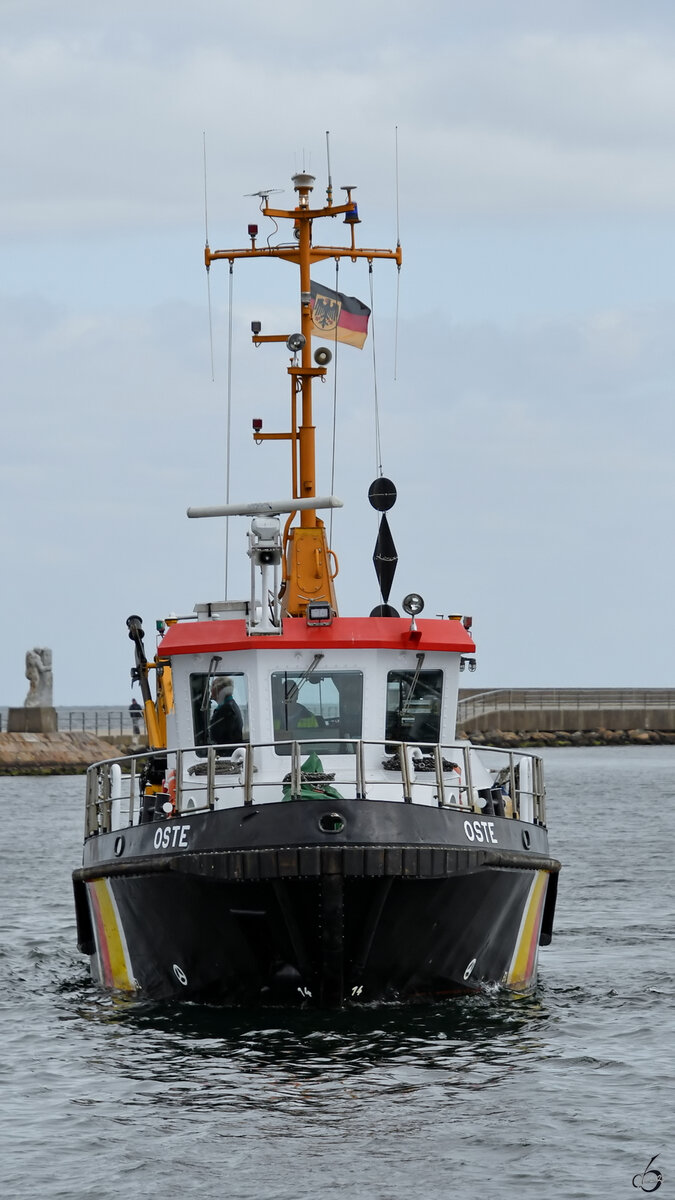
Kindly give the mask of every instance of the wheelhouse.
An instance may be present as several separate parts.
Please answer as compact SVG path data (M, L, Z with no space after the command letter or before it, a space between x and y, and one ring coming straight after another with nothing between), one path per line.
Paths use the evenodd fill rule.
M373 742L372 759L383 756L375 744L404 742L425 747L454 741L460 661L475 648L461 621L418 622L413 630L409 620L377 618L360 619L336 618L329 627L314 628L300 619L285 622L284 632L277 636L250 635L242 618L183 621L171 626L159 646L159 656L172 667L174 706L167 720L167 747L218 745L220 757L228 757L246 743L270 743L270 756L289 756L291 742L312 743L314 751L332 762L354 754L356 741Z

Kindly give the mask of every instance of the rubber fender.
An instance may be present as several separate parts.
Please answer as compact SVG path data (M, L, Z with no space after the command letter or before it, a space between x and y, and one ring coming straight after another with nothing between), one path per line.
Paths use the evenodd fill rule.
M86 885L83 881L73 880L74 897L76 914L77 944L81 953L88 955L94 954L96 949L87 894Z
M539 944L545 946L549 945L552 941L554 917L556 905L558 886L558 871L549 875L539 940Z

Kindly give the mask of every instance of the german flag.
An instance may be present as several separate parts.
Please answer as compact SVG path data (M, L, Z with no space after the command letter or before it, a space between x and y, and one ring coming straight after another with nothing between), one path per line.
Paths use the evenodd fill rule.
M329 341L336 340L361 348L364 344L367 336L369 318L371 310L357 298L344 295L330 288L311 281L311 302L313 322L313 335Z

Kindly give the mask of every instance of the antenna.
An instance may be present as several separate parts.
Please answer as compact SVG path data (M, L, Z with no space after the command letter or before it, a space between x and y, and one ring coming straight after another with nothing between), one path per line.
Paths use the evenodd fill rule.
M211 380L214 381L213 327L212 320L212 310L209 263L207 259L207 285L208 307L209 338L210 350ZM209 251L208 220L207 181L206 133L203 130L203 163L204 185L204 209L205 231L205 250Z
M204 207L205 229L205 240L207 247L209 243L208 224L208 211L207 188L207 164L206 141L206 134L203 130L203 164L204 186Z
M395 183L396 205L396 225L397 245L400 245L400 216L399 193L399 163L398 140L398 127L396 124L395 129Z
M327 202L328 206L332 206L332 196L333 198L332 183L330 156L330 132L326 130L326 146L328 179L326 192Z
M272 188L265 188L254 192L245 194L246 197L256 197L265 200L272 194L278 194L282 193L284 189Z

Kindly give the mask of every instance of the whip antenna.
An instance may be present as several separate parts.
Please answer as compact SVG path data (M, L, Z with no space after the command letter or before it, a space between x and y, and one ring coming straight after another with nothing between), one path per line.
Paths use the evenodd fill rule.
M399 189L399 164L398 141L398 126L395 126L395 183L396 205L396 224L397 246L400 246L400 212Z
M330 162L330 143L329 141L330 135L329 131L326 131L326 143L327 165L328 180L326 193L327 197L327 204L331 207L333 194L332 187L331 165Z
M214 380L213 326L212 323L212 310L209 263L207 266L207 283L208 313L210 356L211 375L212 383ZM208 221L207 179L206 138L205 131L203 131L203 164L204 186L204 210L205 232L205 249L209 250Z

